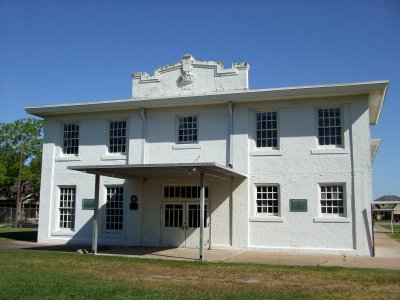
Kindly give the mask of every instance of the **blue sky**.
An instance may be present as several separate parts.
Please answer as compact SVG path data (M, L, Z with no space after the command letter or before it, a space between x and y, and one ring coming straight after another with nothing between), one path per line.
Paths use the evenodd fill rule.
M245 61L250 63L250 89L377 80L390 80L390 85L379 124L372 128L372 136L383 139L373 167L374 197L386 194L400 194L400 98L400 1L395 0L357 1L284 1L177 1L151 1L103 0L89 1L0 0L0 122L11 122L17 119L29 117L22 108L32 106L101 100L124 99L131 97L131 72L138 71L152 72L156 67L178 61L183 54L190 53L200 60L218 60L229 66L232 62Z

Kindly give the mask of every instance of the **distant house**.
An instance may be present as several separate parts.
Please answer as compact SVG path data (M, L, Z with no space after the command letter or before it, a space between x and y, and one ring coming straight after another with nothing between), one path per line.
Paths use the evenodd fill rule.
M37 226L38 217L39 213L39 203L38 196L34 189L34 185L32 181L24 181L21 185L22 214L22 222L26 225L30 223ZM16 210L17 186L7 186L0 189L0 224L7 225L15 223Z
M26 181L21 184L21 192L22 208L31 209L37 209L39 206L39 201L37 193L34 192L34 187L32 181ZM17 185L13 186L7 186L0 189L0 208L16 208Z
M371 165L380 141L370 138L370 127L378 122L388 83L384 81L248 90L248 63L235 63L229 69L214 61L200 61L186 54L181 61L158 68L153 75L142 73L132 73L132 97L128 99L25 108L27 112L45 119L39 232L37 241L44 243L98 243L112 245L172 247L204 247L212 249L255 249L269 251L317 252L368 255L372 253L370 206L372 200ZM265 70L266 77L274 75L269 70Z
M385 202L398 202L397 204L395 203L396 204L391 203L391 204L386 203L382 204L377 204L375 205L377 209L382 209L382 211L376 211L374 214L377 220L391 220L391 215L393 210L394 218L394 220L399 220L400 222L400 197L395 195L384 195L375 200L374 203Z

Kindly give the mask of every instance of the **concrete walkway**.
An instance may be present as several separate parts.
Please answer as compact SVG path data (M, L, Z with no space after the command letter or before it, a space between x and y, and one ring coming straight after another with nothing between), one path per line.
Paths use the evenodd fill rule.
M284 253L275 253L260 251L206 250L204 255L205 261L218 262L252 263L259 264L288 265L330 266L362 268L374 268L400 270L400 243L391 239L384 233L375 233L376 253L376 257L347 256L314 254ZM135 247L99 247L99 255L110 255L158 259L189 260L197 261L199 253L198 249L178 248L169 249L161 248ZM74 252L81 248L90 249L90 246L48 245L24 242L0 242L0 249L23 249Z

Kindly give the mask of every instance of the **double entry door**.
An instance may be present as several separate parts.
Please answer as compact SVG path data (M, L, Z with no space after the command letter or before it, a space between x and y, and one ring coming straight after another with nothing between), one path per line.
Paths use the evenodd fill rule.
M198 248L200 239L200 207L199 200L195 202L164 202L162 214L162 247L177 247ZM204 221L204 247L209 249L209 227L208 206L205 202Z

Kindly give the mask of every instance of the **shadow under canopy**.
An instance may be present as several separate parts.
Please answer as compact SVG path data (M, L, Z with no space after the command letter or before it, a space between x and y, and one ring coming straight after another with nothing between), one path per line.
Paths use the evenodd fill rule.
M240 178L245 179L247 176L231 168L212 162L206 162L202 163L184 163L162 164L146 164L124 165L101 165L79 166L69 166L68 169L96 175L95 186L95 202L93 224L92 253L97 254L98 228L99 194L100 184L100 176L112 177L125 179L136 180L151 178L160 178L183 177L189 176L194 177L198 177L200 181L200 220L204 220L204 209L205 195L204 176L210 176L225 180L230 180L233 178ZM204 223L200 221L199 259L203 261L204 245Z

